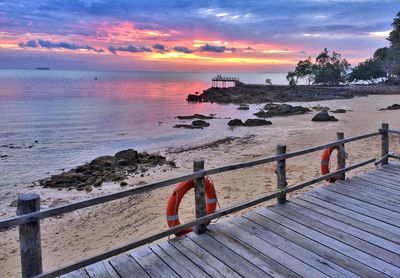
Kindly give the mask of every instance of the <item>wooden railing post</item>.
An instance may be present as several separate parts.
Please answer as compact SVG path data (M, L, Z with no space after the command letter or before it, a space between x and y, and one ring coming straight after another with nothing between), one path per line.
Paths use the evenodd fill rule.
M277 200L279 204L282 204L286 202L286 193L282 192L281 191L287 186L286 175L286 159L282 159L277 161L277 166L276 170L277 178L277 190L281 193L277 196ZM286 153L286 145L279 144L278 146L277 144L277 155L284 154Z
M381 152L382 157L383 157L389 153L389 137L388 133L389 125L388 123L382 123L382 126L380 131L381 133L381 148L382 154ZM388 164L388 158L386 158L382 160L382 165Z
M345 162L346 156L344 144L341 144L338 146L337 157L338 168L341 169L345 168L346 163ZM337 140L341 140L344 139L344 133L342 132L337 132ZM345 172L339 174L338 177L339 180L345 180Z
M206 215L206 207L205 190L205 186L204 177L202 177L194 180L195 197L195 204L196 218L199 218ZM193 165L193 171L195 172L204 170L204 160L194 160ZM203 223L195 226L194 230L198 235L207 231L206 223Z
M41 221L37 220L32 222L20 225L19 228L19 235L20 245L21 259L22 277L25 278L34 276L38 274L42 273L42 266L41 243L40 222ZM26 194L19 196L18 201L17 211L17 215L21 215L33 212L40 210L40 196L36 194Z

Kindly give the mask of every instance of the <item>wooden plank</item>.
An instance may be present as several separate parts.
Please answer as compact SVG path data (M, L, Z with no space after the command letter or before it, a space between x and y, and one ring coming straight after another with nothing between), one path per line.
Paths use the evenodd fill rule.
M112 277L122 277L120 276L119 276L112 266L109 261L103 261L103 264L105 268L109 273Z
M366 215L370 216L387 223L400 227L400 214L387 209L376 206L372 204L369 204L353 198L332 191L326 190L322 188L318 188L308 192L304 195L309 195L320 199L327 202L341 206Z
M202 269L212 277L241 277L240 275L217 259L211 254L200 247L189 239L185 237L182 237L177 240L170 240L170 243L175 247L200 268Z
M283 226L278 223L259 214L259 209L256 212L243 215L246 218L271 231L283 237L292 242L313 252L327 260L348 270L362 277L377 277L383 273L381 273L358 261L329 247L322 244L317 241L302 234L293 229Z
M313 211L322 215L319 217L328 217L335 220L340 223L349 225L353 227L353 228L345 226L346 229L357 233L361 233L361 230L373 235L378 236L373 238L378 241L379 237L389 240L393 243L400 244L400 234L397 234L390 231L385 230L380 227L374 226L378 224L372 225L352 217L349 217L339 212L324 208L318 205L305 201L301 199L293 200L294 204L299 205L301 209L313 210L308 212L310 213ZM332 221L330 222L338 224L337 222ZM380 244L384 244L383 240ZM364 236L364 233L361 234ZM397 247L400 248L400 246Z
M400 181L400 173L399 173L396 171L390 171L390 169L384 168L378 168L371 172L374 174L378 174L383 176L388 177L394 180L395 181Z
M110 273L106 268L104 264L105 263L109 264L107 263L109 262L100 262L93 264L86 267L85 268L86 271L89 276L89 277L104 278L114 278L119 277L117 278L121 277L114 271Z
M353 228L350 226L315 212L296 205L292 203L285 206L280 206L270 209L281 215L283 214L287 217L308 227L315 229L324 234L358 249L375 257L385 261L400 268L400 262L399 245L370 234L358 229Z
M374 257L351 246L350 246L323 234L315 230L276 213L270 210L265 209L261 209L256 212L261 213L266 217L287 227L293 229L302 234L320 243L352 258L362 263L371 267L380 272L393 277L400 277L400 269Z
M374 175L365 174L360 176L354 177L354 179L361 180L363 180L367 182L375 184L379 184L380 186L390 188L394 190L398 190L399 189L399 185L395 183L393 183L384 179L379 178Z
M72 272L65 274L59 277L62 278L89 278L89 277L84 269L80 269L76 270Z
M345 182L339 181L338 180L337 184L340 184L354 188L357 188L366 192L370 192L378 196L380 196L384 197L389 200L393 200L395 202L400 203L400 196L396 193L390 192L390 189L386 189L381 187L375 186L374 185L370 183L366 183L358 181L356 181L350 180Z
M379 192L381 191L376 192L372 192L368 187L364 188L357 188L353 187L349 184L342 183L338 183L336 184L332 184L326 187L327 191L328 190L332 188L340 188L341 191L346 193L350 191L351 192L358 194L358 195L367 197L376 201L380 201L382 203L390 203L395 209L398 213L400 210L400 200L398 200L397 195L390 197L384 196L384 193Z
M380 167L376 169L378 170L391 173L396 175L400 176L400 172L399 169L389 168L391 167L386 167L386 164L385 167Z
M286 267L297 273L303 277L314 277L320 275L323 273L331 277L359 277L351 272L300 246L275 233L268 230L244 217L238 217L229 221L232 225L228 226L228 230L234 232L235 236L247 242L255 236L257 236L257 240L261 239L274 247L278 248L279 252L277 252L273 249L266 248L262 251L273 259L283 259L278 262L284 263ZM261 248L262 240L261 244L254 240L251 243L257 248ZM320 273L315 273L316 269ZM222 224L227 225L227 222Z
M183 277L210 277L206 273L196 266L193 262L188 259L174 247L167 242L164 242L157 245L150 247L153 251L179 275Z
M399 178L396 174L394 174L387 172L376 169L377 170L375 170L368 172L369 175L373 175L378 177L386 179L394 183L398 184L400 179Z
M143 269L152 277L167 277L178 278L179 276L166 264L149 248L141 248L143 249L136 250L130 253L130 254Z
M363 194L357 191L351 190L349 190L345 188L334 186L329 185L329 186L324 187L324 190L327 190L339 193L340 194L356 199L366 203L381 207L392 211L398 213L400 209L397 205L387 202L381 202L383 201L372 194Z
M299 201L303 200L332 211L335 213L346 216L346 217L356 219L365 223L378 227L387 231L395 234L400 235L400 228L376 219L369 215L365 215L337 205L323 201L317 198L315 198L310 195L303 195L292 202L296 203ZM321 211L316 211L319 212Z
M369 186L373 186L380 189L390 192L394 193L392 194L400 195L400 186L394 185L392 185L386 182L382 182L381 180L375 180L370 178L366 176L361 176L363 177L354 177L348 181L361 182L365 184L368 184Z
M141 277L146 278L150 277L139 265L132 257L127 254L123 254L118 256L117 256L110 259L109 261L112 266L118 274L119 275L123 278L130 278L134 275L136 277Z
M194 233L191 233L186 236L207 251L212 254L217 258L236 272L241 275L245 277L271 277L266 273L261 270L253 264L237 254L230 249L220 243L206 234L198 235Z
M224 245L228 247L239 255L245 258L250 261L254 264L259 268L273 277L279 277L283 278L288 277L301 277L276 261L275 261L261 252L255 249L243 242L233 237L229 234L226 234L227 228L234 225L227 222L228 221L219 222L218 225L212 225L211 228L212 230L207 234ZM269 253L274 253L272 249ZM253 237L250 234L249 237Z

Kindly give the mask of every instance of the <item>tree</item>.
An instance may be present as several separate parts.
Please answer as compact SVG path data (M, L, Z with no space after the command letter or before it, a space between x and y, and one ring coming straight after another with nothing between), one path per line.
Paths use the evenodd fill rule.
M390 46L388 49L387 57L388 56L386 60L389 72L389 78L397 76L398 78L400 75L400 12L398 12L391 25L394 29L390 32L389 37L386 39L390 42Z
M293 73L291 70L286 77L289 82L290 87L291 86L295 86L298 82L299 77L300 78L302 79L306 79L309 85L312 82L313 78L313 65L311 59L311 57L307 58L309 59L299 61Z
M316 62L314 65L312 62L311 57L303 61L299 61L294 71L289 71L287 77L290 86L295 86L298 82L299 79L306 79L309 85L310 84L337 85L346 80L346 72L350 66L346 59L342 58L340 53L333 51L331 56L326 48L316 57Z
M338 85L346 80L346 75L347 71L350 67L350 65L346 59L342 58L340 53L333 51L331 56L325 47L324 51L319 54L316 59L316 64L313 68L314 80L314 84L334 85Z
M375 83L375 82L378 78L382 78L382 80L387 77L386 71L383 66L384 62L381 60L376 58L372 59L373 58L369 59L368 59L364 62L359 63L352 71L349 75L348 77L348 81L351 82L365 81L371 84Z

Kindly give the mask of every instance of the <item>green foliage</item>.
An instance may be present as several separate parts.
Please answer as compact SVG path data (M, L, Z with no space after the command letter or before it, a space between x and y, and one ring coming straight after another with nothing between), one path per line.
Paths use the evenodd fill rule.
M365 62L359 63L359 65L355 67L348 77L348 81L351 82L365 81L371 84L375 83L375 81L379 78L386 78L386 72L383 61L377 58L373 58L375 59L367 59Z
M398 12L391 25L394 29L391 31L387 40L390 41L390 46L387 51L387 56L385 60L386 65L389 71L389 78L398 76L399 78L400 74L400 12Z
M391 31L387 40L389 40L391 44L391 47L399 47L400 45L400 12L398 12L391 25L395 29Z
M294 71L290 71L286 77L289 82L289 86L295 86L298 82L299 79L304 79L310 84L337 85L346 80L346 72L350 66L346 59L342 58L340 53L333 51L331 56L326 48L316 58L316 62L314 65L312 62L311 57L303 61L299 61Z
M342 58L340 53L333 51L331 56L325 47L324 51L317 56L316 61L317 63L314 68L314 84L337 85L341 83L346 81L346 73L350 66L350 65L346 59Z

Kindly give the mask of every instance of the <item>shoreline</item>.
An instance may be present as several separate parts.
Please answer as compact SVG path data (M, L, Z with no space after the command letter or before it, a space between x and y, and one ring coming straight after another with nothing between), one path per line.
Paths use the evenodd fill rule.
M379 130L381 122L388 122L391 129L400 129L398 121L399 111L379 110L395 103L400 103L400 95L394 96L373 96L343 100L330 100L303 104L310 107L318 104L322 107L328 106L333 109L345 108L349 113L335 114L339 122L316 123L311 121L313 114L306 114L274 118L273 125L258 127L234 127L238 134L229 139L215 140L192 146L177 147L170 150L164 149L166 159L175 162L177 168L172 169L160 166L150 169L143 177L139 175L129 178L128 183L133 185L142 182L149 183L159 181L192 172L193 159L200 158L205 159L205 169L275 155L277 143L286 144L289 152L336 140L336 131L344 131L345 138ZM45 269L55 268L72 257L78 260L126 244L159 230L166 229L165 208L173 187L167 187L134 197L128 197L120 200L62 215L57 218L44 219L42 229L42 244ZM276 190L275 164L271 163L246 169L212 175L220 205L224 207L259 196ZM0 188L1 219L15 215L15 202L17 195L25 193L39 193L42 199L42 208L53 207L122 190L120 184L106 183L90 192L83 191L34 187L30 184L14 187ZM319 176L320 152L287 160L287 179L290 186ZM17 276L19 272L19 249L17 228L2 233L0 243L3 247L0 253L0 266L6 276ZM346 150L349 154L348 165L354 164L367 158L380 156L380 138L373 137L356 144L352 143L346 144ZM182 201L180 209L180 217L183 223L193 217L194 197L189 193ZM391 136L390 148L395 151L400 148L400 138ZM292 197L324 183L321 183L290 195ZM349 176L365 171L364 167L353 172L349 172ZM260 205L273 204L274 200Z
M222 88L212 87L204 90L202 94L197 93L188 95L186 100L190 102L207 102L223 104L227 104L231 103L236 104L246 103L249 104L256 103L279 102L292 102L319 101L335 99L349 99L357 96L378 95L399 94L400 90L399 86L383 85L353 85L333 86L299 85L292 87L288 85L275 85L253 84L244 84L231 87Z

